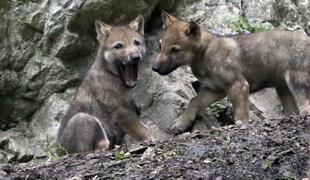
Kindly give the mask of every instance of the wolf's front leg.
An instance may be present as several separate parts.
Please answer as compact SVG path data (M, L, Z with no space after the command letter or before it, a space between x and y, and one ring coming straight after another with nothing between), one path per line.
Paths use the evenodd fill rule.
M135 138L136 140L141 141L153 141L157 138L155 138L150 130L138 121L138 119L136 119L131 122L131 126L132 127L128 128L128 134Z
M188 106L184 112L182 113L180 117L176 119L171 129L174 134L179 134L186 131L192 124L195 118L197 113L204 109L213 103L220 100L226 96L226 93L222 92L218 92L203 88L199 91L198 95L191 100Z
M241 123L249 120L249 85L247 81L245 80L241 80L243 81L238 81L234 82L228 91L229 92L227 92L231 99L233 107L233 117L236 124L241 124Z
M126 113L121 113L117 114L116 118L118 119L118 123L121 128L125 133L129 135L133 138L138 141L148 141L153 140L155 139L149 129L139 122L137 117L134 113L126 111L128 112Z

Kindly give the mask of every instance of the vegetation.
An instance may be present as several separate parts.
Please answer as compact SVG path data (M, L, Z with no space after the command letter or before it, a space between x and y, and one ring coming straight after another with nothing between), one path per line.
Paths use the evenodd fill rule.
M224 105L224 104L220 102L215 102L217 103L213 103L209 108L210 110L219 122L223 125L233 124L234 122L233 117L232 110L231 106Z
M41 146L42 150L46 153L49 158L53 160L57 160L60 159L61 155L66 155L68 154L65 148L60 144L54 141L51 137L47 136L46 136L44 141L42 142Z
M234 16L227 16L224 18L224 22L225 28L229 28L240 33L251 33L264 31L272 29L271 28L271 26L265 23L251 23L246 21L244 17L236 15Z
M295 177L285 176L280 178L282 179L280 180L296 180L296 178Z
M123 148L120 147L122 146L115 146L115 148L114 155L117 160L121 160L130 156L131 155L128 151L127 153Z
M281 102L279 100L276 105L276 107L279 112L283 112L283 106Z
M226 107L220 103L219 102L215 102L217 103L213 103L210 107L210 109L218 120L219 116L220 118L221 112L223 112L223 111Z

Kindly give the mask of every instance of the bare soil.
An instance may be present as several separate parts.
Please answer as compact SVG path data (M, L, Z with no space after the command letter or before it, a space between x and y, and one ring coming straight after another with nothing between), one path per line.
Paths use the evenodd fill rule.
M7 165L0 168L7 174L4 179L25 179L29 180L36 179L65 179L69 178L74 179L199 179L224 180L229 179L234 180L241 179L273 179L284 180L301 179L306 177L306 172L309 167L308 163L310 155L310 116L281 118L280 119L264 120L244 123L243 125L231 125L203 132L186 133L167 140L144 144L133 150L126 157L116 158L116 155L120 150L111 151L100 154L78 154L67 156L50 164L36 167L21 167L17 165Z

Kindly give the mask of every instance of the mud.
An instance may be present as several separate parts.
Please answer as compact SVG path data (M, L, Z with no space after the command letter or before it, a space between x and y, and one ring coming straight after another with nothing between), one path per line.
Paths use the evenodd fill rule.
M249 122L242 125L231 125L210 130L209 131L188 133L162 141L155 142L141 145L135 149L123 156L119 157L120 150L111 151L100 154L77 154L64 157L47 165L35 167L28 166L24 167L12 165L7 165L0 167L5 175L3 179L25 179L29 180L36 179L148 179L205 179L224 180L229 179L233 180L240 179L301 179L306 177L307 168L309 168L308 162L310 155L310 116L282 118L280 119L265 120Z

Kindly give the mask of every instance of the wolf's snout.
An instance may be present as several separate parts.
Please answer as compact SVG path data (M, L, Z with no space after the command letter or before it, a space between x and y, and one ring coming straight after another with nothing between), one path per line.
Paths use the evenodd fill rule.
M139 53L133 53L131 54L130 55L130 59L131 61L136 63L140 61L141 59L141 57Z
M153 71L158 72L160 67L159 64L155 64L157 63L153 64L152 69Z

